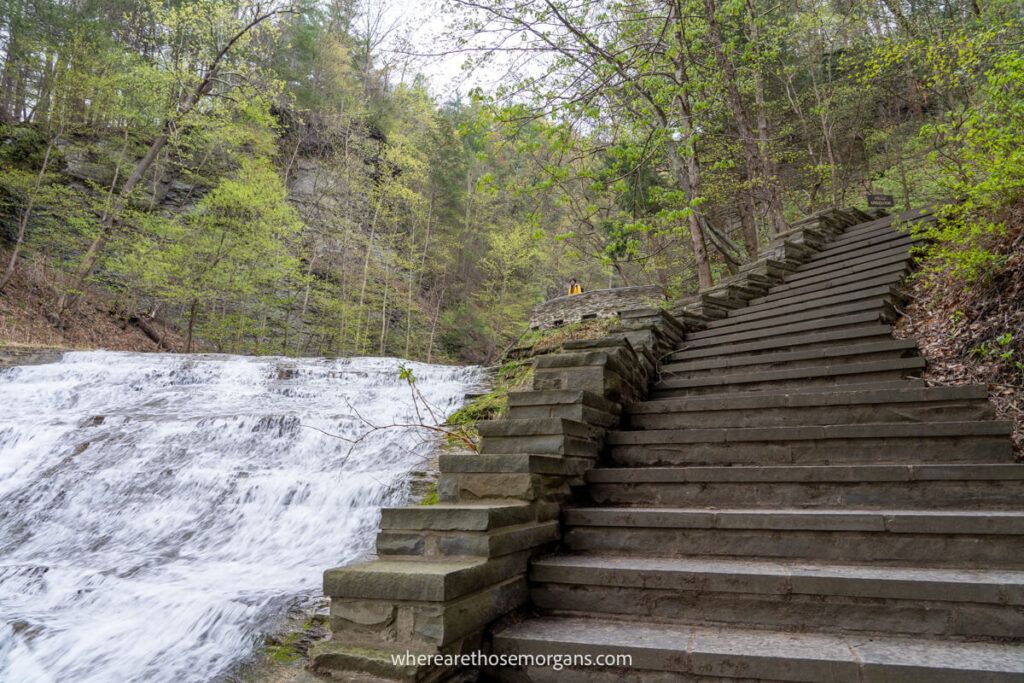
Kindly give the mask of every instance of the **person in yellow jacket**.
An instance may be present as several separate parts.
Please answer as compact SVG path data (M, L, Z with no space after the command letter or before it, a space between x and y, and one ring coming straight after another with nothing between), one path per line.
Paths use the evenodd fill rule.
M581 286L574 277L569 280L568 291L568 295L575 295L582 294L583 290Z

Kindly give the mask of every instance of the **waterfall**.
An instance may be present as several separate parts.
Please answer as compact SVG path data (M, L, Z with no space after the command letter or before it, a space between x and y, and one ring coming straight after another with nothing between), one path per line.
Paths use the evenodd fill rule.
M381 429L355 444L336 437L359 438L369 427L416 421L409 386L398 377L398 359L299 359L91 352L74 352L57 363L0 370L0 680L6 683L210 681L250 655L264 630L296 599L320 594L322 569L352 562L372 552L380 505L402 504L408 495L408 472L422 466L438 439L423 429ZM465 392L479 381L479 370L410 363L424 398L446 415L458 407Z

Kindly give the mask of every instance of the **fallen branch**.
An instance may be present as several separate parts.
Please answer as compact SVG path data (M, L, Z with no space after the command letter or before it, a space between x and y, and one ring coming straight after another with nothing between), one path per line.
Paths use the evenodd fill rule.
M415 414L418 422L392 423L385 425L378 425L363 416L355 406L346 398L346 404L358 420L369 428L357 437L351 438L329 432L311 425L300 425L302 426L349 443L350 447L344 458L349 458L353 448L374 433L391 429L419 429L443 435L447 438L456 440L474 453L479 453L479 448L469 435L461 431L448 428L441 424L440 411L437 407L430 404L418 389L415 376L409 366L399 365L399 376L406 381L410 389ZM424 411L435 424L425 422L423 416Z

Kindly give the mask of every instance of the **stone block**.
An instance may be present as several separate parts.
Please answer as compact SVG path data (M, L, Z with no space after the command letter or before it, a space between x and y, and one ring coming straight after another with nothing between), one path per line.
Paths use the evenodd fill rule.
M398 607L391 601L332 598L330 608L331 630L337 634L345 633L347 638L364 642L394 642L398 636L397 627Z
M387 600L433 602L443 602L458 598L525 572L529 556L529 552L506 555L496 559L381 560L375 560L324 571L324 593L332 598L347 598L365 600Z
M520 503L466 504L453 503L427 506L414 506L395 508L386 508L382 510L381 529L417 530L422 529L474 531L481 531L507 525L525 523L533 518L533 512L529 505Z
M415 605L413 609L413 621L414 637L430 643L436 643L442 647L480 630L481 626L488 624L516 608L528 600L528 589L525 575L518 575L480 590L459 600L445 603Z

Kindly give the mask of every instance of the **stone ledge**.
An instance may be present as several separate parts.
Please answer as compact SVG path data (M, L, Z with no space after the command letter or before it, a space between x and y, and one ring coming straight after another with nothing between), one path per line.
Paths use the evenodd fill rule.
M530 553L516 553L495 559L473 558L468 559L404 560L382 559L326 570L323 577L324 593L332 598L345 598L437 602L446 602L509 579L525 571Z
M588 459L580 459L560 456L517 453L511 454L443 454L440 458L440 470L442 474L485 473L515 473L571 476L581 474L591 467L593 463Z
M500 527L524 523L534 519L535 511L531 505L520 501L504 503L449 503L427 506L415 506L386 508L382 510L381 529L409 529L475 531L485 531Z

